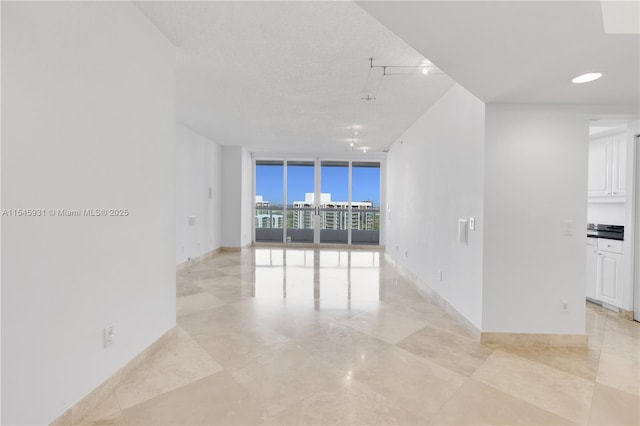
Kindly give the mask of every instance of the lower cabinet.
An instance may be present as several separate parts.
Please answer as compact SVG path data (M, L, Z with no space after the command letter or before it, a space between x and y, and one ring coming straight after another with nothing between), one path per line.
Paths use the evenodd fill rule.
M596 285L596 299L609 304L619 307L621 306L621 295L623 272L623 254L598 250Z
M587 258L587 274L586 297L593 300L598 300L597 283L597 276L598 260L601 256L598 256L597 239L595 238L587 238L586 254Z

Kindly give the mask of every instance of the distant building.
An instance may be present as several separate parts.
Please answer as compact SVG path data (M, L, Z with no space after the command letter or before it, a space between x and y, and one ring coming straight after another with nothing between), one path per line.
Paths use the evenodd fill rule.
M256 195L256 201L255 199L256 204L256 208L267 207L267 208L270 207L270 202L268 201L264 201L262 195Z
M320 217L322 229L341 230L348 230L349 212L349 201L332 201L330 193L320 193ZM287 228L292 229L314 229L315 202L315 193L305 193L305 201L293 201L293 209L287 213ZM351 215L351 230L368 230L373 231L379 229L379 211L373 207L373 201L355 201L351 203L352 208ZM284 218L282 210L272 209L269 201L263 199L262 195L257 195L255 200L256 206L256 228L282 228L284 224Z
M282 212L278 212L274 213L270 208L270 201L263 200L263 196L259 195L256 195L256 207L255 228L282 228L283 226L284 218Z
M320 193L320 209L321 229L345 230L348 229L348 209L349 205L348 201L331 201L331 193ZM351 204L352 208L351 221L351 228L355 230L378 230L379 220L378 212L373 210L373 201L353 201ZM293 201L293 209L299 209L306 208L310 210L293 210L293 215L292 228L297 229L313 229L314 207L315 193L305 193L305 201Z

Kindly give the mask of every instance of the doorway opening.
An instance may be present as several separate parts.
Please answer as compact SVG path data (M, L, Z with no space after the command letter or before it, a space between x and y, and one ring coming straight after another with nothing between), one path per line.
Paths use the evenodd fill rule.
M637 256L638 242L638 212L640 184L638 186L638 133L640 125L636 117L607 117L592 118L589 128L590 137L589 144L587 230L587 283L586 292L587 300L615 312L627 319L640 319L640 309Z

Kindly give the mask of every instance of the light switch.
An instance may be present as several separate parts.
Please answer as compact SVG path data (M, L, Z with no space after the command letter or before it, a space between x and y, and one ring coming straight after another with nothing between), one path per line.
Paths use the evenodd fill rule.
M475 219L476 218L473 217L469 218L469 230L475 230Z
M566 236L572 236L573 234L573 221L571 220L565 220L564 225L564 230L563 235Z
M196 222L196 216L188 216L188 225L191 226L195 226Z

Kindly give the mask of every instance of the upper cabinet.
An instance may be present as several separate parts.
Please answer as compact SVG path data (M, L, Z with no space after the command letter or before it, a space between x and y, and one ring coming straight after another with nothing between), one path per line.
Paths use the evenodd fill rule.
M619 134L612 136L613 157L612 162L613 162L612 173L612 195L625 196L626 180L626 153L627 147L625 134Z
M600 196L608 196L611 190L611 180L609 174L611 167L611 151L608 138L599 138L591 141L589 147L588 180L588 193L589 197Z
M588 195L591 201L624 201L626 177L626 133L620 133L594 139L590 143L589 150Z

